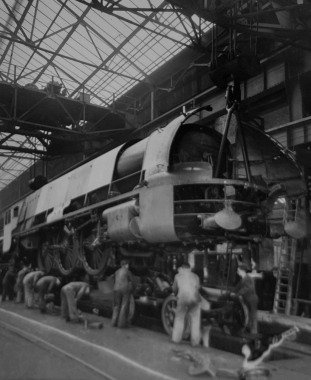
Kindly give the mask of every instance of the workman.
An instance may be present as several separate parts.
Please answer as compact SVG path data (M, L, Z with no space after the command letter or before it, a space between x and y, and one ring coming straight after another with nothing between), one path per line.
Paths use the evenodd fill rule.
M25 296L25 304L27 308L32 308L34 305L34 298L35 286L38 280L45 275L45 271L36 270L25 275L23 281L24 290Z
M237 269L237 273L241 278L241 280L235 288L232 294L230 295L235 296L241 296L247 307L248 308L249 316L248 328L249 328L251 334L257 334L257 312L258 298L255 290L255 286L253 278L247 273L248 268L246 264L240 264Z
M134 283L134 278L132 274L129 269L129 262L126 260L121 260L121 268L116 271L113 276L115 281L113 291L113 312L111 324L113 326L117 326L121 328L128 327L128 323L130 308L130 298Z
M14 297L14 288L15 282L17 275L14 271L14 267L13 266L9 266L9 268L5 275L4 276L2 284L3 284L2 295L2 302L6 301L7 296L11 302L12 301Z
M200 286L200 279L196 274L192 272L189 264L184 262L178 270L178 272L175 276L173 286L173 291L177 296L177 307L176 307L172 338L173 342L177 343L181 342L185 326L185 320L188 315L190 319L191 339L191 344L194 346L199 344L201 339L201 317L200 296L199 292Z
M23 264L23 266L21 270L19 271L17 275L16 286L17 295L16 300L17 303L22 303L24 300L24 291L23 280L26 274L28 274L31 270L31 266L29 265Z
M36 284L36 289L38 293L38 303L41 314L46 312L46 301L49 296L50 300L54 299L54 294L50 294L54 291L57 290L57 287L60 287L62 282L62 278L57 277L53 276L44 276L39 279Z
M79 323L79 313L77 307L77 302L82 296L90 293L90 286L88 283L80 281L75 282L71 282L61 288L61 315L67 322L71 321L75 323Z

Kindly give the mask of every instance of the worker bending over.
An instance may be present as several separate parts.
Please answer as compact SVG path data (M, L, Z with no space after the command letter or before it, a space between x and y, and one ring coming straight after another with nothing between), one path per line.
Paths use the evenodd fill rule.
M57 289L56 288L61 286L62 280L62 279L57 277L51 276L44 276L37 281L36 285L36 289L38 292L38 303L41 314L46 312L46 299L48 295L52 295L51 300L54 299L54 295L50 294Z
M178 270L178 272L175 276L173 286L173 291L177 296L177 305L175 315L172 338L173 342L179 343L182 339L185 326L185 322L186 316L189 316L191 329L191 344L194 346L199 344L201 339L201 317L200 296L199 292L200 286L200 279L196 274L192 272L189 264L184 262Z
M237 273L241 278L241 280L235 288L232 294L233 295L241 296L246 305L248 309L249 315L249 320L248 327L251 334L257 334L257 312L258 298L255 290L255 286L253 278L247 273L247 266L244 264L240 264L237 269Z
M23 280L26 274L28 274L31 270L31 266L29 265L23 264L23 268L19 271L17 275L16 286L17 293L16 302L19 303L23 303L24 301L24 291Z
M24 276L23 282L25 297L25 304L27 308L32 308L34 305L34 298L35 286L38 280L46 274L44 273L46 272L37 270L29 273Z
M133 286L133 276L129 269L129 262L126 260L121 260L121 268L116 271L113 276L115 281L113 291L113 312L111 324L113 326L117 326L121 328L128 327L128 322L130 307L130 298Z
M70 282L61 289L61 316L67 321L71 321L75 323L79 322L79 315L77 307L77 301L84 295L90 293L90 285L85 282Z

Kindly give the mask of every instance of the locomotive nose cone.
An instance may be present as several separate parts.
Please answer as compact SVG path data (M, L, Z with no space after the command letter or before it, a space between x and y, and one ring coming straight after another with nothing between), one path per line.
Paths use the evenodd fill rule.
M230 231L239 229L242 225L242 220L240 216L232 210L230 209L224 209L216 213L214 217L216 224L220 227L226 230L230 230Z

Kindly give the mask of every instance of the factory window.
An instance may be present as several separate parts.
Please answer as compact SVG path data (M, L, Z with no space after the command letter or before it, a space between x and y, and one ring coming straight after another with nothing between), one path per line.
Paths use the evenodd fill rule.
M19 207L18 206L14 208L13 211L13 217L17 217L18 215Z

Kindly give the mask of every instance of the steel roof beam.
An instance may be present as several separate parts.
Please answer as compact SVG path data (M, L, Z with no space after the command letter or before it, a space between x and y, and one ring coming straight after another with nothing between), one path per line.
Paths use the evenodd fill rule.
M83 82L71 93L71 97L72 96L85 86L86 83L102 68L107 64L111 58L118 54L121 50L128 42L132 37L136 35L141 28L141 25L140 27L135 29L118 47L114 49L113 53L112 53L103 61L101 65L99 65ZM141 24L144 26L150 21L145 21Z
M69 25L58 30L48 35L45 35L41 38L37 40L31 42L35 43L34 44L43 42L44 41L47 39L52 37L66 30L75 26L77 22L70 24Z
M195 14L205 20L213 23L226 29L231 28L239 32L254 35L262 36L266 38L270 39L295 47L308 51L311 51L311 47L300 43L296 43L295 39L291 40L286 39L279 36L274 33L276 32L270 33L266 32L262 32L249 28L245 27L238 23L232 24L228 24L228 17L222 14L208 11L203 8L193 7L187 2L182 2L183 8L188 10L191 14ZM178 0L166 0L170 3L176 5L181 6L181 2ZM232 0L234 4L238 0Z
M193 47L171 37L162 33L156 32L156 31L141 25L151 20L153 18L145 16L141 16L146 20L144 22L140 24L118 15L111 13L108 11L103 11L103 12L115 17L126 23L133 25L140 29L143 29L153 34L155 34L163 38L168 39L177 44L182 45L188 48L192 48L195 49L195 47ZM157 22L154 23L158 23L166 28L166 24L165 26L164 24ZM174 32L176 32L175 29Z
M67 2L69 0L65 0L65 2L63 6L61 7L57 13L49 26L46 31L43 37L44 38L47 34L58 17L62 11L64 6ZM29 58L23 69L20 73L18 79L17 77L17 81L21 75L26 67L27 67L29 63L33 57L36 52L35 49ZM40 40L39 44L40 45L36 47L38 48L40 46L41 42Z
M36 83L40 78L43 74L51 62L53 62L53 61L56 56L56 54L60 52L72 35L75 31L79 25L79 22L88 14L90 9L86 9L82 14L74 25L69 32L62 42L58 47L55 52L45 65L45 68L41 70L41 71L33 81L33 83ZM35 47L34 47L35 49L37 48Z
M263 15L270 13L274 13L284 11L296 10L303 9L309 10L311 8L311 4L309 3L305 3L303 4L299 4L287 6L279 7L281 8L276 8L265 10L261 10L257 12L251 12L243 14L236 16L228 16L228 20L236 20L246 18L250 18Z
M19 160L34 160L34 158L33 157L29 157L19 156L12 155L1 153L0 152L0 157L2 157L7 158L16 162L17 163L22 165L23 166L25 166L26 170L28 167L29 166L23 165L18 161L13 159L16 158ZM23 172L24 172L24 170L20 170Z
M3 150L17 151L18 152L28 153L42 155L48 155L50 154L46 151L36 149L24 148L20 146L21 147L13 146L1 146L0 149L0 151Z
M13 37L15 37L17 36L20 29L23 31L21 27L26 16L32 4L33 0L29 0L19 21L18 22L14 14L8 6L5 1L6 0L3 0L3 2L11 16L17 24L15 29L13 33ZM0 60L0 65L2 64L12 44L12 42L10 42L4 51ZM25 35L24 31L23 33L26 39L29 38Z
M53 54L59 57L78 63L94 68L98 68L98 65L94 64L84 61L59 53L55 54L56 53L51 50L45 49L46 48L34 47L31 43L21 40L13 39L10 37L4 36L0 34L0 37L14 42L22 44L31 48L37 51L41 51L49 54ZM143 82L148 83L146 80L140 79L123 74L116 71L112 70L102 67L99 71L104 71L110 73L129 79L138 82ZM29 73L28 73L26 74L17 78L19 79L26 78ZM46 56L41 55L42 57L48 61L49 61L49 58L45 57ZM33 73L39 70L40 68L33 70L30 73ZM50 62L50 64L53 64L60 69L62 68L58 67L54 62ZM41 67L41 68L46 66L46 64L42 66ZM78 82L76 78L74 82Z
M108 44L112 49L113 51L115 48L115 46L106 39L94 28L90 25L84 20L82 20L81 24L88 28L90 30L100 38L104 43ZM133 62L130 60L129 60L127 56L121 52L119 54L126 60L134 67L140 72L144 75L145 75L145 72L138 66ZM64 6L66 9L76 17L78 18L79 17L76 12L75 12L67 6ZM60 3L62 2L60 0L56 0Z

